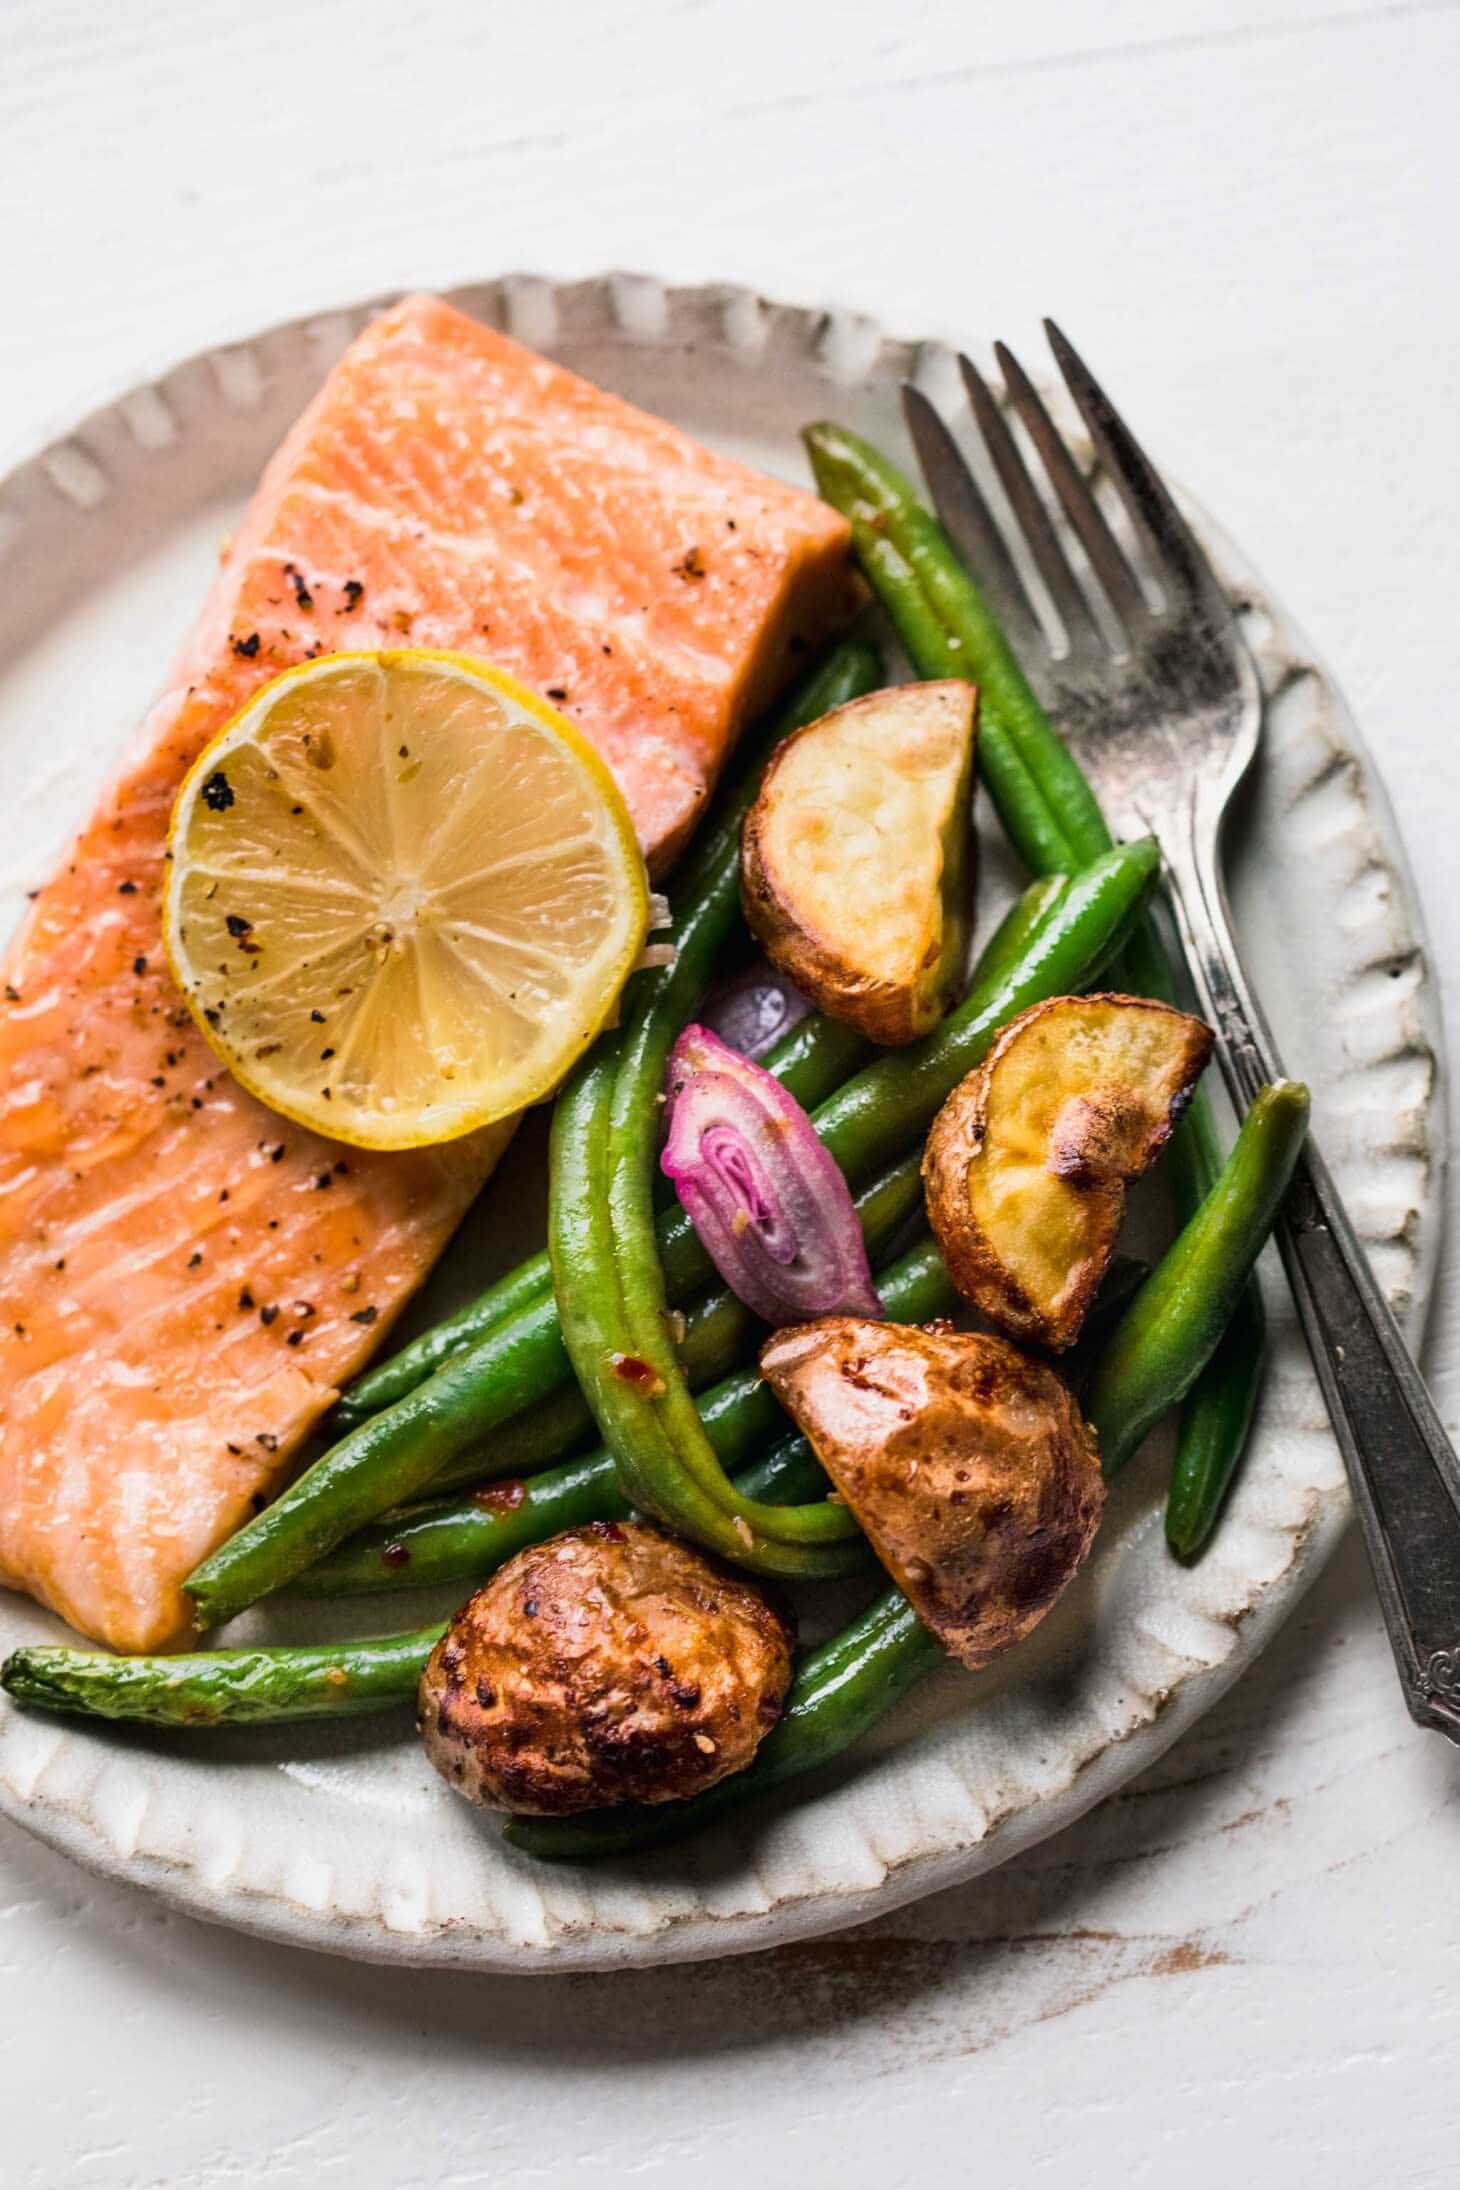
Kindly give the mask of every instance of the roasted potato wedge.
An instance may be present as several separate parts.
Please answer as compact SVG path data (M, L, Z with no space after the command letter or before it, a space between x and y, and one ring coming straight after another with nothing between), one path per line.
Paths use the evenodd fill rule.
M818 1007L884 1045L903 1045L930 1031L957 997L964 977L974 875L974 840L971 823L977 694L969 683L946 680L883 690L841 706L787 740L775 753L742 833L742 891L747 922L770 958Z
M1073 1342L1116 1244L1128 1183L1146 1169L1169 1138L1208 1059L1214 1037L1202 1021L1156 1001L1111 994L1045 1000L1009 1024L985 1060L948 1097L929 1135L923 1168L930 1221L953 1282L989 1319L1015 1336L1061 1350Z
M956 1332L950 1325L920 1328L835 1316L777 1333L761 1351L762 1370L859 1520L875 1552L921 1618L954 1657L978 1668L1028 1633L1049 1610L1085 1558L1098 1526L1105 1493L1095 1443L1066 1386L1052 1369L994 1336Z

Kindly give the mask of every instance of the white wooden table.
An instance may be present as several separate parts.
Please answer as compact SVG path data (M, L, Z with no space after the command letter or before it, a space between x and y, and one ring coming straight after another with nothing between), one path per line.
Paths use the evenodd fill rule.
M563 272L629 265L863 306L904 331L1002 331L1032 350L1042 310L1061 317L1157 449L1245 545L1337 670L1386 773L1424 893L1453 1027L1460 1026L1455 602L1460 598L1456 195L1460 14L1451 0L1030 0L996 9L973 0L559 0L468 6L461 0L0 0L0 439L25 436L170 357L331 299L521 267ZM1407 1725L1353 1543L1256 1671L1142 1783L1002 1874L853 1934L733 1964L624 1976L505 1982L360 1969L214 1932L81 1874L13 1832L0 1841L0 2165L7 2188L467 2190L576 2182L898 2185L928 2176L1092 2185L1439 2187L1460 2170L1460 1755ZM1434 1311L1428 1364L1453 1427L1460 1404L1453 1256Z

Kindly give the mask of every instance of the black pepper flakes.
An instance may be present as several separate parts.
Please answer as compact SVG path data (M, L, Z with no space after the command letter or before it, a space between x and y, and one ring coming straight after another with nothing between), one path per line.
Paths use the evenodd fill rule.
M251 1311L255 1305L255 1300L246 1284L240 1291L238 1297L238 1307L240 1311L247 1312Z
M301 611L307 612L313 609L313 597L303 573L292 563L286 563L284 567L285 574L293 590L297 605Z
M365 591L362 581L352 579L344 582L345 606L337 612L342 615L349 615L356 611Z
M225 916L225 925L230 936L236 939L240 939L252 933L252 922L242 915L235 913L230 913Z
M278 1318L280 1311L277 1304L267 1304L260 1309L259 1313L261 1322L266 1328L271 1326Z
M229 642L232 652L240 658L252 659L258 656L261 644L261 635L256 629L246 637L231 635Z
M223 770L215 770L203 783L201 793L204 804L212 812L224 812L235 804L235 794Z
M264 1431L256 1434L256 1442L267 1452L276 1452L278 1445L278 1437L273 1433Z
M118 894L125 896L137 894L137 884L130 879L118 885Z
M311 1010L310 1017L312 1023L325 1024L325 1014L316 1008Z
M146 955L139 954L132 960L132 970L134 975L139 978L144 977L148 970L148 961Z
M330 1188L334 1183L332 1174L328 1171L324 1171L317 1174L315 1180L315 1186L317 1190L324 1190Z
M196 1268L201 1265L203 1258L201 1251L195 1250L188 1259L187 1268L191 1270Z
M351 1314L350 1319L353 1323L368 1327L378 1319L379 1309L374 1305L368 1305Z
M304 1330L296 1328L290 1331L287 1335L286 1343L291 1347L297 1347L301 1345L305 1335Z

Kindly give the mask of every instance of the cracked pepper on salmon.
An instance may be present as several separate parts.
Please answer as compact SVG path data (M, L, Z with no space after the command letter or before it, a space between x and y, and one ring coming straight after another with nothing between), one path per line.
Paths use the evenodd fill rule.
M159 897L171 804L188 765L256 689L284 668L325 651L410 644L481 654L544 693L593 740L617 776L651 867L662 872L686 839L742 725L782 684L797 652L843 622L852 600L846 525L815 498L729 461L431 297L414 297L372 322L343 357L270 464L170 680L133 750L8 948L0 1023L0 1576L111 1646L140 1651L176 1638L188 1622L182 1579L276 1489L303 1439L427 1272L510 1136L510 1123L432 1150L371 1154L309 1135L244 1095L194 1029L161 955Z

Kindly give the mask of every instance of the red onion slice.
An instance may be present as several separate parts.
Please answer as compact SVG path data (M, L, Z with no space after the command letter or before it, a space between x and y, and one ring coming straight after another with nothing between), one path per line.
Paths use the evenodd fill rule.
M764 1321L779 1326L834 1312L882 1316L859 1223L846 1180L801 1108L778 1081L703 1025L691 1025L682 1032L669 1062L669 1130L661 1162L712 1261L729 1288Z

